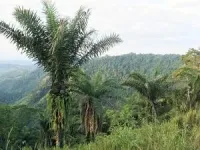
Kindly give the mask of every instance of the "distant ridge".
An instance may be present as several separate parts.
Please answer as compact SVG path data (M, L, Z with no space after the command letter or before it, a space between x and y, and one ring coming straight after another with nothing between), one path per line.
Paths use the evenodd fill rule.
M29 60L2 60L4 61L0 61L0 64L5 64L18 65L30 65L28 66L33 65L35 64L33 61Z
M29 61L6 61L7 65L0 62L0 103L9 104L27 105L31 107L45 106L45 96L49 89L48 82L45 82L46 78L45 74L41 68L37 69L31 71L29 65L30 63L34 67L33 62ZM110 78L114 78L120 82L129 75L132 71L138 72L144 74L150 78L152 78L157 70L161 74L169 74L178 68L182 65L181 59L181 55L169 54L164 55L158 54L141 54L129 53L131 54L126 54L118 56L106 56L94 59L82 66L86 73L92 75L99 71L107 77ZM1 68L2 65L6 65L2 69ZM13 67L13 69L9 69L9 67ZM5 72L1 75L1 71Z

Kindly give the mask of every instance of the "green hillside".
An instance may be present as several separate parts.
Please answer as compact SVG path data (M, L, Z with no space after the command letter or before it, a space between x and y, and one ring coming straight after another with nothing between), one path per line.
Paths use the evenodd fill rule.
M96 59L93 60L83 66L84 70L89 74L92 74L98 71L102 71L108 76L116 77L119 78L123 78L125 77L132 72L137 72L151 76L157 71L162 74L166 74L170 73L176 69L181 66L181 59L180 55L165 55L145 54L137 54L132 53L128 54L119 56L108 56Z
M13 71L11 71L7 73L2 74L0 77L0 103L12 104L13 103L18 100L22 98L31 92L38 86L39 82L45 75L42 69L37 69L33 71L20 69L19 70Z
M139 72L145 74L150 77L155 74L156 70L162 74L169 74L180 66L181 62L180 55L164 55L142 54L131 54L133 53L119 56L107 56L100 58L92 60L83 66L83 68L86 72L86 73L91 75L99 71L100 71L106 76L111 76L119 80L124 78L132 72L134 71ZM5 74L1 76L0 81L0 103L17 104L23 104L31 106L40 106L46 103L44 97L47 92L49 88L45 75L41 69L37 69L33 71L25 71L21 69L17 71L13 71Z

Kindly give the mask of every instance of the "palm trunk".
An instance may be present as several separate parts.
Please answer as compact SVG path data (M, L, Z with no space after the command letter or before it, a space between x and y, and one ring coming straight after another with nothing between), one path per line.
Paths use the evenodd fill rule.
M64 145L64 140L65 122L66 122L65 120L67 109L66 111L67 107L66 108L67 103L66 100L68 99L67 89L64 83L65 82L56 82L52 81L52 85L50 93L52 100L51 109L52 107L52 113L54 128L53 127L55 136L56 147L58 147L62 148Z
M95 111L93 107L93 105L90 99L89 101L88 99L87 103L85 103L82 107L83 110L82 111L83 114L81 114L85 116L81 118L83 119L82 121L84 124L84 128L86 135L86 142L88 143L92 141L94 141L95 137L96 130L97 126L96 122Z

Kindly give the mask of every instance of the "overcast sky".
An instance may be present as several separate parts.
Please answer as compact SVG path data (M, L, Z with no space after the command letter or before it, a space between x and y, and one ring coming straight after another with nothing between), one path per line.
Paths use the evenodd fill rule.
M61 16L73 16L74 14L81 5L91 9L92 13L90 21L90 26L98 30L101 35L114 32L120 34L120 35L124 42L121 44L111 49L107 54L112 55L118 55L132 52L137 53L144 53L167 54L171 53L178 54L183 54L190 48L198 48L200 45L200 0L54 0ZM30 8L42 14L42 9L41 0L0 0L0 20L3 20L7 22L15 23L12 14L14 7L18 5L23 6L26 8ZM0 60L7 60L13 59L17 60L22 59L26 59L26 57L21 55L12 44L1 35L0 36Z

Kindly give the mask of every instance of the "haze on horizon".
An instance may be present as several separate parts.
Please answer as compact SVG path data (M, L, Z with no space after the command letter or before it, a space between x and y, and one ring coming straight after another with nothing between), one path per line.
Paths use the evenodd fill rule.
M119 34L123 40L123 42L106 53L108 55L117 55L129 53L138 53L171 54L184 54L190 48L198 48L200 45L200 12L199 14L200 6L200 0L145 0L141 1L135 0L74 0L54 0L55 3L61 16L74 16L74 13L78 10L80 6L84 6L87 8L91 8L92 14L90 20L90 27L97 29L101 35L114 32ZM7 0L0 2L0 19L15 24L15 21L12 15L14 8L19 5L25 8L30 8L38 12L42 17L42 7L41 0L27 1L29 0ZM27 59L25 55L21 55L16 49L17 48L0 34L0 60L20 60Z

